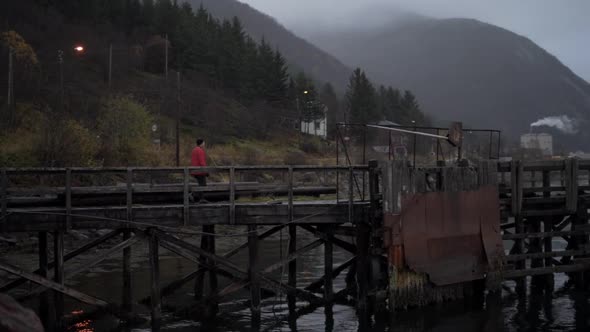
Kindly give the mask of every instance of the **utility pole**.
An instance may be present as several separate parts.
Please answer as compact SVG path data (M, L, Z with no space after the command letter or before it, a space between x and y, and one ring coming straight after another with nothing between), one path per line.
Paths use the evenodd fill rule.
M10 107L12 103L13 87L13 54L12 47L9 47L8 52L8 84L7 103L9 107Z
M109 48L109 65L108 80L108 84L109 92L111 88L112 76L112 58L113 48L112 43L110 43Z
M180 165L180 130L181 98L180 71L177 71L177 105L176 128L176 166L179 167Z
M63 59L64 53L62 50L58 50L57 55L58 55L58 59L60 75L60 95L61 111L64 112L65 105L64 96L64 85L63 64Z
M168 34L166 34L165 37L165 76L166 82L168 79Z
M13 73L14 69L13 58L13 52L12 47L9 46L8 51L8 80L7 103L7 115L6 117L7 125L10 126L12 122L13 113L12 110L14 90L13 83Z

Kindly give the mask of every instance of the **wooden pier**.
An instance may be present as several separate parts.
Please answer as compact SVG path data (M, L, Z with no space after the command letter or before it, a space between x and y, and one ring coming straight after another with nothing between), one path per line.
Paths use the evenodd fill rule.
M55 312L41 312L46 323L58 325L64 309L63 295L111 312L125 320L133 320L133 305L144 304L150 306L153 330L157 330L162 322L162 298L194 280L195 300L185 311L194 317L207 318L217 314L219 304L238 291L248 290L253 324L260 321L262 301L269 296L286 295L291 309L298 300L317 306L351 299L361 314L396 308L393 287L390 281L394 272L413 267L409 242L404 243L403 236L412 230L407 223L413 220L404 208L411 199L439 197L440 202L450 199L460 212L467 202L477 202L489 212L485 223L467 216L462 220L473 232L465 232L464 228L442 229L439 239L433 229L427 230L437 245L460 235L475 247L472 257L481 268L462 275L423 274L423 279L434 288L451 283L497 278L517 280L519 291L525 288L527 276L534 276L534 283L552 289L554 272L568 272L580 286L588 280L584 271L590 269L589 248L588 206L590 199L590 161L569 159L563 161L519 162L502 163L486 161L470 167L416 167L394 162L354 166L275 166L209 167L208 172L223 173L228 182L197 188L189 175L198 168L132 168L2 169L0 176L0 233L36 233L38 237L38 270L26 271L0 259L0 269L19 277L0 284L0 292L8 292L29 282L36 284L24 298L40 297L42 309L50 302ZM122 253L122 290L120 302L113 304L65 285L67 280L94 267L113 255ZM142 299L132 298L131 249L141 243L148 247L151 286ZM198 269L166 285L160 285L159 251L160 247L199 265ZM307 285L297 285L296 261L302 255L323 245L324 276ZM269 262L259 255L260 242L285 229L289 233L288 252L277 261ZM112 230L68 252L64 249L64 239L72 230L108 229ZM243 244L222 254L216 250L216 239L222 236L243 237ZM255 172L275 174L273 184L248 183L241 175ZM110 247L74 266L68 266L67 261L109 242ZM350 253L350 259L334 267L333 248L338 247ZM333 279L347 270L349 283L345 289L334 291ZM200 204L192 202L192 194L199 192L217 197L209 202ZM238 266L230 258L247 250L249 264ZM276 196L273 201L239 200L240 196L264 196L268 194ZM313 235L316 239L304 244L297 239L297 229ZM430 255L422 266L427 270L439 263L441 258ZM271 272L287 269L287 282L271 278ZM562 251L553 247L553 238L564 239L567 244ZM230 235L215 232L220 224L236 230ZM204 280L207 274L211 292L205 294ZM229 283L221 289L218 278L229 279ZM172 179L175 183L151 183L156 175L160 182ZM483 240L484 252L476 244ZM187 236L201 241L187 241ZM120 184L110 181L114 176Z

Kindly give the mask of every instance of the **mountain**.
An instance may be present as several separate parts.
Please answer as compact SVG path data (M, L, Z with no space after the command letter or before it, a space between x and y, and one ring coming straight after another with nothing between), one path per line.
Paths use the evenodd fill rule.
M339 92L343 92L345 88L352 70L342 63L338 59L296 35L277 22L274 18L256 10L248 5L235 0L185 0L196 9L202 4L213 16L221 19L225 18L230 19L236 16L240 19L246 32L257 40L264 39L272 45L278 48L288 61L292 71L298 71L303 70L317 81L330 82Z
M364 68L372 79L380 83L412 90L417 95L424 110L436 119L443 121L460 120L471 126L498 128L513 137L529 130L529 124L542 117L564 115L576 119L579 128L590 124L590 85L571 71L556 58L530 40L505 29L471 19L435 19L416 16L412 19L373 27L318 33L308 38L347 64ZM581 138L563 136L562 140L572 148Z

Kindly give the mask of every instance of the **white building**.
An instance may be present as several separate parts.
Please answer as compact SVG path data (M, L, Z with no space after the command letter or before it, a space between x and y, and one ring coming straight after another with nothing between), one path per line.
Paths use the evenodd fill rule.
M308 122L302 121L301 124L301 132L307 134L323 137L324 139L327 138L327 120L325 116L324 117L324 118Z
M540 150L544 156L553 156L553 144L552 135L545 133L528 133L530 134L525 134L521 136L521 148L530 149L535 149Z
M326 139L328 131L327 126L327 112L328 110L326 106L324 106L323 114L324 114L322 118L317 119L310 121L301 120L301 132L307 134L318 136Z

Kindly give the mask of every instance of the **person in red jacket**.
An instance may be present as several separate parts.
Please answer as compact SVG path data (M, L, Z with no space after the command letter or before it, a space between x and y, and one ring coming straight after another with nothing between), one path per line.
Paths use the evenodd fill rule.
M206 144L204 140L199 138L196 142L196 147L192 150L191 157L191 166L196 167L207 167L205 148ZM207 178L209 174L203 171L194 171L190 173L197 181L200 187L207 186L207 182L206 178ZM204 201L202 192L198 195L199 201Z

